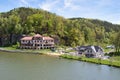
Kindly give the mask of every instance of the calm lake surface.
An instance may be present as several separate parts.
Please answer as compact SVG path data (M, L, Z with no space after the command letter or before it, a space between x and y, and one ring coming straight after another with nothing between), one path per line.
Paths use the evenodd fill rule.
M10 53L0 52L0 80L120 80L120 68L111 67L104 65L100 65L84 62L72 60L62 59L60 59L56 57L47 56L43 55L33 54Z

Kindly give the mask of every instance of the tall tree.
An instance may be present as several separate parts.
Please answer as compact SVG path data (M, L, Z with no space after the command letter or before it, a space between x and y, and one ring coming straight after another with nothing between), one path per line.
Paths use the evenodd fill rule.
M116 52L120 52L120 31L119 31L115 38L114 43L116 51Z

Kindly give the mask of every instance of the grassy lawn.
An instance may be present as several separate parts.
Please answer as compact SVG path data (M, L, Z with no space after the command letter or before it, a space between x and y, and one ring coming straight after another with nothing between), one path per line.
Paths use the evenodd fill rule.
M16 50L16 48L12 47L0 47L1 48L5 49L6 50Z
M13 50L26 52L41 53L51 53L53 52L49 49L39 49L41 50L33 49L18 49L14 47L0 47L1 48L5 50Z
M114 56L109 59L111 59L115 61L120 61L120 56Z

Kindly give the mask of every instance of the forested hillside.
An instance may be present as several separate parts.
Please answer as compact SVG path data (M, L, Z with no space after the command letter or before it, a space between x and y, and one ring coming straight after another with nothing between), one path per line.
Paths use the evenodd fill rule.
M3 46L15 44L20 38L23 34L27 35L31 35L32 34L37 33L50 36L54 38L58 46L59 45L73 46L84 45L93 45L91 44L98 45L102 45L111 44L117 32L120 31L120 25L116 25L105 21L96 20L92 19L78 18L64 19L66 18L57 15L53 13L48 12L40 9L28 8L20 7L22 8L17 8L5 13L0 13L0 46Z

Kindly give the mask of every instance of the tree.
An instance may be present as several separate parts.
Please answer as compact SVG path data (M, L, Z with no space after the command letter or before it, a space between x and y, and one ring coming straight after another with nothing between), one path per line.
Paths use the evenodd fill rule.
M25 31L29 33L33 32L40 33L41 30L42 32L42 25L43 15L38 14L34 14L32 15L27 17L26 24L28 24L24 27L26 27L28 31Z
M8 23L7 21L8 26L7 24L8 31L10 38L9 42L10 40L10 44L13 44L15 42L13 41L14 39L13 35L22 33L22 28L20 24L19 25L20 19L21 18L15 15L12 15L8 17Z
M94 19L76 18L66 19L53 13L48 12L41 9L38 9L21 7L21 8L14 9L8 12L2 13L0 13L0 45L4 45L3 42L7 42L7 44L13 43L14 42L16 43L19 38L20 38L22 34L28 35L32 33L37 33L44 34L50 36L54 35L56 40L55 41L60 44L63 45L69 46L86 45L90 45L97 44L102 45L106 44L110 44L115 40L113 40L117 32L120 31L120 25L116 25L108 22Z
M115 38L114 43L116 51L116 52L120 52L120 31L119 31Z

